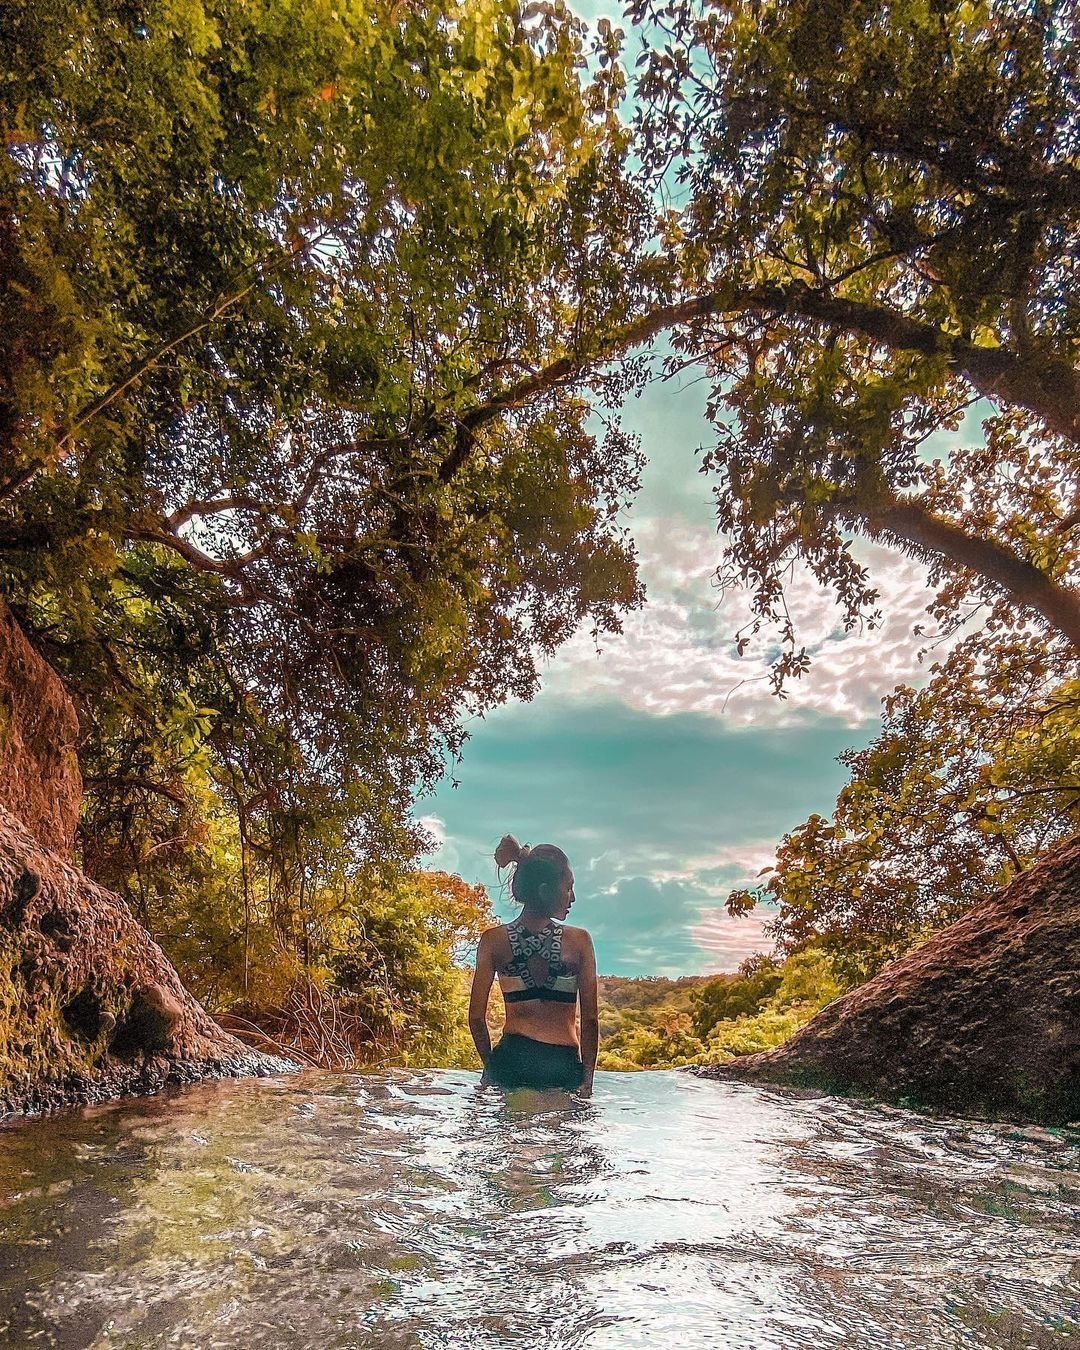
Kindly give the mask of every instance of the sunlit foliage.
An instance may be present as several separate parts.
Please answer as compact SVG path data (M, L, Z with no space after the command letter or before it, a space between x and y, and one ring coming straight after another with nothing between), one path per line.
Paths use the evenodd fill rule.
M116 884L144 866L147 849L170 846L191 753L206 744L214 785L249 835L286 848L318 819L336 818L352 850L406 859L417 842L405 819L415 785L432 783L462 741L461 716L536 690L536 662L584 623L606 632L641 598L631 545L615 515L637 483L637 450L615 431L600 445L585 428L586 404L554 385L521 390L530 373L622 308L648 211L620 174L627 138L615 112L624 77L608 59L587 74L584 28L559 4L524 15L508 0L423 5L314 0L39 3L14 0L0 25L0 128L0 590L81 701L94 830L86 858Z
M633 140L621 116L620 33L604 20L591 40L560 0L524 8L510 0L339 0L11 1L0 39L0 592L80 701L88 803L79 843L87 870L129 897L209 999L227 1001L323 978L351 988L376 1036L427 1035L448 1054L447 916L474 903L407 873L421 838L407 809L462 747L464 718L537 689L537 662L583 625L607 633L642 599L631 542L617 516L637 487L641 456L606 411L643 378L643 365L603 366L666 330L679 363L704 365L716 438L699 466L715 480L727 580L750 584L754 630L779 627L776 689L809 665L783 601L789 564L800 555L841 600L847 625L876 620L874 583L849 548L854 533L896 544L928 561L946 633L983 606L984 627L923 691L894 694L880 741L859 757L832 823L816 817L786 839L768 890L780 905L779 933L810 985L753 971L714 993L717 1015L679 999L611 1032L626 1063L679 1062L776 1037L835 988L823 951L848 955L844 978L868 973L1074 828L1080 405L1080 188L1075 6L982 0L841 5L798 0L631 0L643 39ZM930 459L924 444L979 401L985 442ZM396 984L379 992L374 971L393 958Z
M342 898L343 925L336 936L337 948L330 956L335 988L348 996L348 1008L363 1018L381 1051L413 1063L442 1062L457 1055L467 1028L467 1005L460 977L460 962L476 947L481 931L493 921L484 888L469 886L458 877L442 872L413 872L391 887L368 886L346 891Z
M680 361L703 362L712 376L715 437L700 466L716 478L718 521L729 542L723 576L753 587L754 618L744 637L762 625L779 627L785 649L772 670L778 687L808 664L782 600L787 567L799 555L842 602L849 626L876 614L873 581L848 548L853 532L892 543L929 561L946 623L965 617L968 598L989 599L994 625L1007 629L1034 620L1054 639L1080 648L1080 512L1075 459L1080 435L1080 169L1080 79L1076 6L1064 0L1034 6L1014 0L912 0L823 5L817 0L633 0L627 10L648 43L637 88L639 148L647 172L673 202L664 222L665 246L680 265L683 301L673 339ZM987 415L984 445L930 461L923 444L933 431L955 432L963 410L977 400Z
M1023 642L1000 648L991 661L979 657L980 639L963 645L935 669L925 689L898 688L886 701L882 730L866 749L840 756L852 773L829 819L815 814L781 841L775 867L756 890L735 892L728 906L737 914L764 897L780 906L769 931L789 950L820 939L849 978L864 979L1007 883L1048 849L1074 836L1080 826L1080 683L1039 658L1038 650Z
M87 798L78 847L85 869L126 896L211 1006L282 1005L315 987L340 989L377 1042L397 1053L442 1053L455 1011L448 923L471 931L477 901L408 870L422 837L408 809L462 746L464 718L537 689L537 661L584 624L599 636L642 600L631 542L616 515L637 486L639 452L615 427L601 442L586 428L587 402L536 372L625 314L651 213L622 172L628 137L616 111L625 81L608 37L594 40L561 3L524 12L510 0L400 4L374 0L12 1L0 29L0 593L78 700Z
M819 947L809 947L780 963L764 955L748 959L736 974L707 977L602 980L600 1001L601 1039L598 1067L605 1070L626 1071L725 1062L732 1057L779 1045L823 1007L851 986L839 975L836 962Z

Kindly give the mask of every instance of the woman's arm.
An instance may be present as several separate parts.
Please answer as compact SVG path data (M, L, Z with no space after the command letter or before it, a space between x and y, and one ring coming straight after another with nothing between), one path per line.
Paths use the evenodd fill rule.
M491 1052L491 1042L486 1018L488 1001L495 974L495 965L490 938L492 929L481 936L477 951L475 969L471 989L468 1018L470 1031L478 1053L485 1067Z
M599 1039L598 1002L595 954L591 936L582 929L582 945L578 976L581 1054L584 1071L581 1095L590 1095L592 1091Z

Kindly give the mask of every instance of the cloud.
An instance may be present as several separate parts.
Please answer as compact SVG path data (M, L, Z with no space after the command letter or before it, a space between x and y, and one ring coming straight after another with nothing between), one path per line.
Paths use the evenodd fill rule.
M674 516L646 516L632 526L648 596L646 607L626 617L623 634L604 637L599 658L589 634L580 632L564 646L543 672L544 688L569 699L613 698L655 716L692 711L725 718L735 725L789 724L808 712L826 714L856 726L878 713L881 698L897 684L918 678L920 640L912 634L916 624L927 622L926 607L932 597L922 565L883 548L862 544L856 551L880 592L881 626L844 632L840 607L805 568L795 568L785 594L800 642L809 650L813 663L807 676L789 683L783 704L770 692L770 666L777 653L775 635L763 632L739 657L732 636L750 617L747 596L737 591L721 599L714 580L721 547L713 528Z
M609 867L617 879L594 895L587 920L597 944L598 959L610 963L610 974L639 962L652 973L666 975L733 971L752 953L771 950L774 943L761 932L770 912L763 907L740 919L729 916L723 904L733 889L752 885L761 869L775 859L775 838L755 844L735 844L683 857L648 855L653 866L648 875L626 874L642 861L645 850L624 849L610 857ZM651 942L643 941L643 935L652 935Z
M697 446L714 442L715 433L703 416L710 386L692 370L679 381L655 382L620 410L625 427L639 436L647 458L640 493L625 518L635 540L648 598L645 608L625 617L623 634L604 637L600 657L585 627L543 669L544 688L569 700L615 699L656 716L698 711L740 725L786 725L815 713L840 718L853 728L880 713L880 699L898 684L921 678L919 653L924 641L912 631L929 623L926 608L932 597L923 565L896 551L856 539L851 549L880 593L881 626L844 632L842 610L803 563L793 566L785 594L800 643L807 647L813 663L807 676L789 683L784 703L771 692L770 665L778 653L776 634L762 633L740 658L732 638L751 618L748 594L736 590L722 596L714 577L724 546L716 532L713 480L698 473ZM993 410L982 403L969 411L958 432L936 434L924 447L927 458L947 458L951 443L975 444L982 438L981 420Z
M574 870L577 901L570 919L593 932L601 968L608 974L679 974L734 969L751 950L761 949L759 919L730 920L722 908L730 889L749 884L772 857L778 837L814 811L828 811L846 774L834 759L841 749L864 741L868 726L857 735L839 719L814 717L783 727L742 727L698 712L657 717L613 700L582 704L545 691L530 705L509 705L474 723L454 789L447 780L420 806L442 828L442 846L428 861L488 887L500 919L513 915L513 902L496 871L492 854L499 837L508 829L525 843L553 842L566 849Z
M460 864L460 855L456 844L448 835L446 823L439 815L432 813L417 817L417 823L431 835L435 842L434 848L426 857L427 864L433 868L453 873L458 871Z
M881 594L882 628L844 633L839 608L805 568L794 569L786 595L802 641L812 650L813 667L781 703L769 692L769 663L777 655L769 637L757 639L740 659L731 636L748 618L745 594L721 598L713 579L721 551L708 479L696 473L694 447L713 438L703 418L705 384L654 384L623 409L624 425L640 434L648 459L640 494L626 520L635 536L648 597L646 608L626 617L623 635L606 637L599 659L585 628L544 669L542 691L530 705L510 704L472 722L453 790L447 779L420 805L440 844L430 861L489 887L499 918L511 917L513 903L491 858L498 838L508 829L523 841L560 843L572 860L578 901L571 918L594 932L601 969L608 974L675 974L734 969L750 953L770 946L761 934L762 912L732 920L722 906L730 890L753 882L781 836L815 811L827 814L846 775L834 759L842 749L864 746L877 729L881 698L899 682L919 679L918 640L912 633L931 597L921 565L881 547L853 545ZM960 433L964 440L977 435L977 421Z
M417 823L435 838L437 847L443 847L446 843L446 828L445 821L435 814L427 814L417 818Z
M591 900L587 925L595 941L599 971L609 974L633 972L672 976L684 974L734 971L751 953L770 950L773 943L762 935L763 914L734 919L719 904L703 905L701 890L691 881L657 881L649 877L635 876L622 878ZM576 906L570 920L577 919Z
M747 916L733 918L721 910L703 911L700 921L690 928L691 937L699 948L710 954L718 963L715 968L721 971L735 970L748 957L759 952L771 953L773 946L772 939L763 935L762 928L769 917L768 911L760 909Z

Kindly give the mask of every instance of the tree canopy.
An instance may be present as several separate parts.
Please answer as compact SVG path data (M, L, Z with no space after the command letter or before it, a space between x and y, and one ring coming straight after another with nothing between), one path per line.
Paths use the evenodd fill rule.
M775 684L807 667L783 603L784 570L799 555L843 600L849 625L875 615L873 582L849 550L852 531L892 541L930 560L946 622L966 617L969 594L992 603L989 630L1040 620L1051 639L1080 644L1075 578L1077 377L1077 82L1070 6L979 3L836 6L634 1L627 9L644 42L636 88L637 183L627 179L620 32L602 21L593 44L562 4L326 8L312 0L249 6L192 2L178 10L15 6L4 96L6 309L3 560L7 591L62 664L89 684L95 643L114 630L96 692L115 688L130 645L182 654L169 714L188 721L208 706L219 742L230 740L220 705L284 709L288 751L324 779L362 761L370 778L431 779L439 770L438 742L457 745L457 713L535 688L534 650L550 650L587 615L602 629L639 598L629 544L613 517L636 483L635 450L614 426L602 448L585 432L583 389L606 363L668 329L679 360L703 363L713 380L717 443L704 452L728 549L723 576L753 585L754 624L778 622L785 640ZM929 462L921 446L975 402L988 413L985 444ZM210 649L214 676L193 700L188 671ZM655 192L685 199L656 216Z
M81 701L88 802L82 838L86 866L154 913L164 896L236 944L240 896L245 973L256 928L272 947L330 949L321 896L352 893L340 859L408 859L419 842L407 808L461 747L463 718L537 689L537 660L586 623L597 637L643 600L631 541L617 514L636 489L642 459L612 410L647 370L629 355L659 335L711 380L714 442L703 450L726 550L720 576L751 587L752 627L779 626L776 689L809 665L783 601L788 568L799 557L840 597L848 626L876 618L873 580L851 551L854 534L891 542L927 560L946 631L982 609L982 628L923 692L899 691L832 824L810 822L787 840L773 884L793 945L845 927L836 898L858 878L880 954L975 892L912 883L886 916L873 909L891 863L875 850L884 817L924 839L963 816L975 890L1026 859L1041 837L1032 803L1053 786L1054 821L1072 823L1070 723L1080 622L1078 103L1076 12L1065 0L870 0L852 5L794 0L632 0L626 11L641 41L632 128L623 117L625 35L603 19L592 37L560 0L523 7L514 0L90 0L10 0L0 41L0 592ZM984 439L932 458L926 442L976 409ZM994 826L1005 784L1014 795L1009 829ZM812 900L798 887L813 858Z
M934 667L927 685L917 690L903 685L886 697L881 729L866 748L839 757L851 773L829 818L816 814L781 839L776 860L756 888L734 891L728 903L731 913L744 913L762 899L777 907L765 927L785 952L820 944L834 955L847 978L864 979L1011 881L1051 847L1074 836L1080 821L1080 686L1025 641L1002 644L987 655L980 637L972 637Z
M637 482L638 451L615 430L601 445L585 427L586 402L530 377L622 311L649 211L620 171L628 139L615 114L623 78L603 40L588 50L583 26L560 4L523 14L511 0L410 5L312 0L49 3L14 0L0 34L0 278L0 590L82 700L98 861L144 822L187 791L175 781L204 744L218 783L280 833L332 816L350 822L354 847L408 854L407 804L461 744L461 717L536 689L536 662L584 622L608 631L641 599L631 544L615 515Z
M667 246L680 265L682 325L673 338L681 361L703 362L712 378L715 438L701 466L716 478L717 519L728 540L722 577L753 587L753 629L778 624L785 648L773 671L776 687L808 666L782 597L789 565L800 556L843 603L848 625L876 618L873 579L850 552L852 535L883 540L927 561L942 635L969 634L920 691L903 687L887 698L882 731L868 749L841 757L852 773L830 819L816 815L785 837L763 886L731 897L734 913L765 896L780 905L772 930L787 952L823 940L860 979L967 909L1076 828L1075 685L1079 637L1080 253L1080 75L1076 7L995 0L810 5L802 0L663 5L642 0L629 8L646 33L638 126L646 169L681 202L667 212ZM983 425L979 441L956 435L968 408ZM947 451L926 448L934 433L943 433Z
M664 219L665 245L679 265L676 343L681 359L703 362L713 377L716 438L701 466L715 476L719 524L729 538L725 575L754 587L757 622L779 623L787 640L776 681L806 668L782 600L784 570L800 554L844 603L849 624L874 613L875 591L848 548L852 532L887 541L929 560L946 617L964 615L967 598L989 601L991 628L1036 622L1055 639L1080 647L1077 546L1080 509L1075 462L1080 431L1080 270L1080 93L1075 6L994 0L911 0L824 5L808 0L633 1L627 11L644 34L637 127L645 168L675 202ZM972 403L985 413L985 444L930 461L923 444L935 430L953 430Z

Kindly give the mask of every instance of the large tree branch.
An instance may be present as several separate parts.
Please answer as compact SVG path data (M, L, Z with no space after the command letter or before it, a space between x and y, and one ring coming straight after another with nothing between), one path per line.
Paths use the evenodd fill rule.
M241 494L231 493L220 497L205 499L191 499L164 519L170 531L176 531L196 517L203 518L209 516L238 511L251 511L257 513L268 513L267 503L262 499Z
M704 318L718 312L717 296L708 293L655 309L635 320L616 329L584 351L565 355L526 376L460 416L457 422L458 432L454 448L440 465L439 478L447 482L455 475L467 456L476 432L509 410L525 406L558 389L576 383L600 366L627 353L669 329Z
M157 517L145 512L140 518L131 521L123 532L127 540L156 544L177 554L195 571L218 576L238 589L228 598L231 604L252 604L267 599L250 565L269 557L276 545L294 546L308 533L298 528L274 527L264 531L258 542L244 551L219 557L205 551L186 536L170 527L170 517ZM318 529L313 533L313 543L319 548L342 557L355 558L362 554L377 554L394 551L404 554L422 551L424 545L397 536L392 529L378 534L361 535L349 532Z
M999 133L987 128L981 140L973 140L970 127L946 127L859 117L849 108L832 108L824 119L838 131L857 137L868 152L891 155L917 165L938 170L952 185L983 195L997 192L1012 209L1075 209L1080 198L1080 171L1070 161L1041 159ZM806 109L799 110L802 116L819 124L822 119Z
M318 454L308 467L297 504L306 504L330 459L370 448L389 449L432 440L453 431L453 446L440 463L437 476L445 482L453 478L470 454L477 432L501 416L586 379L601 366L671 329L754 314L772 318L804 318L840 332L861 336L891 351L920 352L944 359L978 394L1025 408L1055 432L1080 443L1080 377L1069 363L1053 358L1025 359L1005 348L987 348L885 306L835 295L831 290L796 281L741 289L726 287L658 307L513 382L465 412L453 415L436 410L408 435L335 446ZM1080 600L1073 591L1057 584L1002 545L968 536L958 527L938 519L912 501L897 498L876 508L863 522L869 532L888 532L903 542L931 550L959 566L971 568L1038 613L1080 648ZM220 498L186 503L168 520L128 531L129 537L151 539L175 551L197 570L215 573L244 589L252 584L242 567L265 552L265 539L249 555L228 559L213 558L176 531L186 520L223 510L258 509L251 497L224 495ZM146 362L126 380L125 387L152 363ZM288 531L273 530L274 541L286 537ZM89 408L82 421L98 410Z
M931 355L944 355L954 369L983 396L1023 407L1043 421L1047 428L1080 444L1080 375L1069 362L1051 358L1025 359L1003 347L984 347L882 306L837 297L812 289L799 282L785 287L763 288L744 297L747 309L772 310L814 319L848 332L861 334L891 350L919 351Z
M566 354L520 380L458 417L456 443L439 468L443 482L453 477L467 457L476 431L509 410L527 405L560 388L579 382L596 368L671 329L713 318L733 319L748 313L811 319L841 331L865 337L889 350L922 352L929 356L941 356L983 397L1024 407L1053 431L1080 443L1080 376L1070 363L1050 358L1024 359L1005 348L983 347L887 307L839 297L797 281L784 285L767 285L735 291L723 289L662 306L613 331L581 353Z
M1080 592L1055 581L1002 543L970 534L958 526L935 516L915 499L895 496L857 513L850 512L851 518L872 538L882 538L945 558L954 566L971 570L1011 597L1018 605L1041 615L1051 627L1062 633L1076 649L1080 651Z

